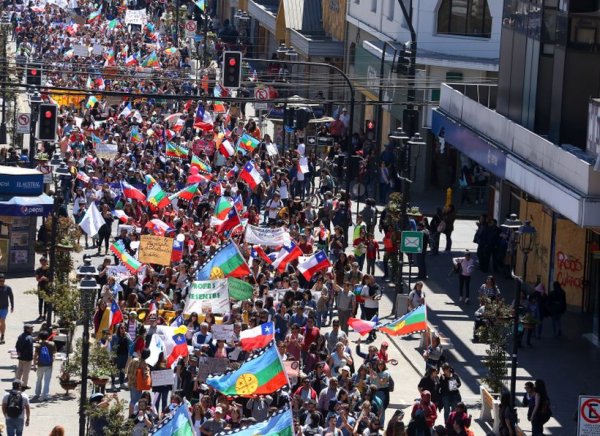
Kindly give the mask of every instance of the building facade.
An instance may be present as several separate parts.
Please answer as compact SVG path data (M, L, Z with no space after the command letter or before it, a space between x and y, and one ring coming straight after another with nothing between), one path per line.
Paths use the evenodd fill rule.
M548 290L554 281L560 282L565 290L569 306L590 315L593 320L593 331L597 335L600 329L600 285L599 234L597 229L600 224L600 173L594 165L598 154L594 140L598 121L593 116L595 105L589 98L598 95L600 59L597 31L600 22L597 17L598 2L578 2L523 0L506 0L504 4L501 51L498 88L483 94L476 84L465 86L443 85L439 107L434 110L432 118L432 132L439 140L475 161L490 173L488 213L501 223L509 213L517 213L522 221L529 220L537 229L537 241L529 259L526 281L531 284L539 280ZM522 262L517 255L517 272Z

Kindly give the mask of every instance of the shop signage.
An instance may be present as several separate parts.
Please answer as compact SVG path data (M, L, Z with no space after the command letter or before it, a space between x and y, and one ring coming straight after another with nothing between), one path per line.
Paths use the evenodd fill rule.
M3 195L36 196L43 194L43 174L12 174L0 173L0 194Z

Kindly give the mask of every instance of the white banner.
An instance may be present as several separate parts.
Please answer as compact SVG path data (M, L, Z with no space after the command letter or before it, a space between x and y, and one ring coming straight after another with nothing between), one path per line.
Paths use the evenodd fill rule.
M187 297L184 309L184 314L191 314L192 312L203 313L211 312L215 314L224 314L230 312L230 308L228 288L228 279L220 279L218 280L194 281Z
M75 56L84 57L88 57L89 55L89 49L86 45L78 44L73 46L73 53Z
M95 149L96 153L98 157L107 159L114 158L118 151L118 145L115 143L99 143L101 144L96 144Z
M290 244L290 235L283 227L272 229L274 228L259 227L248 224L246 227L245 236L246 242L252 244L258 244L271 247L276 247Z
M131 276L131 272L123 265L112 265L108 267L107 272L108 277L113 277L118 281L120 281L126 279Z
M128 25L130 24L145 25L147 21L147 16L146 9L134 10L127 9L125 17L125 24Z

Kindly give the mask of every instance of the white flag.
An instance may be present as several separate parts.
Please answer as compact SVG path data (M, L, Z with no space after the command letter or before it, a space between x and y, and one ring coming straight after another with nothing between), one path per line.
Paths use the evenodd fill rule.
M105 223L105 221L100 212L94 203L92 202L79 225L85 233L89 236L93 237L98 234L99 230Z

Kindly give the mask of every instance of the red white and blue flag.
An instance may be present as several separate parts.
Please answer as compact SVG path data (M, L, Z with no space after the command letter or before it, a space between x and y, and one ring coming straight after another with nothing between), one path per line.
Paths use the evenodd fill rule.
M270 265L276 257L277 253L270 253L268 256L262 247L258 245L254 245L252 249L251 248L250 256L255 259L261 259L265 261L266 263Z
M267 322L251 329L243 330L240 334L240 345L244 351L250 351L265 347L273 340L275 331L274 324L273 322Z
M379 321L377 315L369 321L356 318L348 318L348 324L351 328L362 336L364 336L371 332L371 331L377 327Z
M189 353L186 338L184 333L177 333L172 337L174 344L174 346L170 354L167 358L167 367L170 368L175 361L180 357L186 357Z
M134 199L138 201L145 202L146 200L146 196L139 190L125 181L121 181L121 187L123 194L124 197L128 199Z
M173 244L173 248L171 258L171 262L175 262L176 263L181 261L183 257L183 252L184 242L176 239L174 239Z
M125 223L127 223L129 219L129 216L122 210L117 209L113 210L113 216L114 216L122 222Z
M246 162L246 164L240 174L240 178L247 183L251 190L254 190L263 180L253 161Z
M110 326L111 328L116 325L122 322L123 322L123 316L118 304L115 300L113 300L110 309Z
M276 268L281 272L285 271L286 268L289 263L298 258L303 254L302 250L292 241L289 246L283 246L279 252L276 258L272 263L272 266Z
M214 225L216 233L221 234L236 227L242 223L236 209L232 208L228 213L225 219L222 221L215 217L211 217L211 226Z
M331 266L331 263L323 250L321 250L312 256L302 263L298 264L298 271L303 275L305 279L310 281L313 275L320 270L325 269Z

